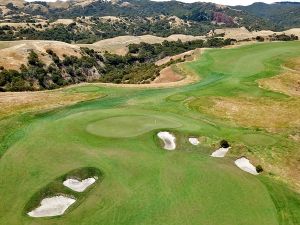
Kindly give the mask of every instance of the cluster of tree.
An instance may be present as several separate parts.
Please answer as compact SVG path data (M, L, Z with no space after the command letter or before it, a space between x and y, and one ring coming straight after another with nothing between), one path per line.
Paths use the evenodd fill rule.
M29 53L27 66L21 64L20 71L12 70L7 70L2 67L0 70L0 91L28 91L33 90L54 89L66 85L101 78L96 67L99 67L102 58L92 57L83 53L83 56L79 58L74 56L64 56L63 61L51 50L47 50L47 53L52 57L53 61L49 66L46 66L39 58L37 54L33 51Z
M0 68L0 90L5 91L23 91L34 90L51 89L71 84L88 81L96 81L118 83L149 83L159 75L159 71L166 65L160 66L155 66L154 62L167 56L171 56L197 48L204 47L219 47L230 43L229 41L218 38L212 38L205 42L202 40L189 41L189 42L174 41L170 42L166 41L160 44L149 44L145 43L137 44L133 44L129 46L129 53L123 56L107 53L101 54L89 48L81 48L81 57L71 56L64 55L63 59L59 58L56 53L49 49L46 51L48 55L52 59L52 63L47 66L39 59L38 55L33 50L29 53L27 66L22 65L19 71ZM174 60L172 63L178 62Z
M232 39L211 38L205 41L203 40L198 40L183 42L181 40L175 41L163 41L162 43L152 44L145 43L135 44L131 44L128 46L129 50L129 53L134 54L140 59L153 62L168 56L172 56L191 50L198 48L206 47L210 48L217 47L221 47L232 44L236 40Z
M178 54L191 50L198 48L204 47L204 43L206 43L202 40L197 40L193 41L183 42L180 40L177 41L164 41L160 44L161 43L153 44L144 43L136 44L131 44L128 46L130 55L131 54L135 54L140 60L149 61L153 62L168 56L172 56Z
M72 23L68 25L59 24L50 26L46 24L42 25L38 23L30 24L30 27L24 28L19 28L15 29L14 27L6 26L0 29L0 40L16 40L20 39L37 40L51 40L80 43L92 43L104 39L125 35L132 35L136 36L148 34L164 37L179 33L191 35L203 35L208 33L212 28L212 26L217 29L217 25L213 25L207 22L202 24L196 22L184 23L176 25L172 25L172 18L166 17L165 18L157 17L150 19L139 17L123 17L121 21L107 21L103 20L98 17L92 17L86 20L78 18ZM82 29L83 26L89 29Z
M278 35L273 35L271 38L272 41L291 41L298 40L298 36L291 34L293 35L280 34Z
M275 35L277 34L273 35L270 35L268 38L268 40L273 41L292 41L300 39L297 37L299 36L297 36L293 34L290 35L282 34ZM256 39L256 41L260 42L264 42L265 40L265 38L261 36L258 36L254 39Z

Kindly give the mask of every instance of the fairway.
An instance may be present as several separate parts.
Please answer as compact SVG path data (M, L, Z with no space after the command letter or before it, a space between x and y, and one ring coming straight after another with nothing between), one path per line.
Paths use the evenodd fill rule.
M262 99L266 98L277 104L293 104L297 110L299 99L259 87L257 80L274 76L282 72L281 65L292 58L300 57L300 42L272 43L251 45L230 49L218 49L208 50L196 61L183 64L182 69L196 74L201 78L198 82L187 86L161 89L107 87L95 84L67 88L65 92L101 94L101 98L83 102L49 111L26 113L5 118L0 123L5 123L8 131L0 145L0 224L9 225L172 225L300 225L300 189L297 182L299 176L298 157L300 153L298 142L289 137L299 129L298 118L291 112L287 114L273 115L274 124L263 125L266 120L263 112L259 111L250 117L251 121L243 119L244 110L238 107L250 102L258 102L259 106L253 104L253 110L261 110ZM65 215L49 218L32 218L26 214L44 197L51 197L55 193L74 197L77 201L67 209ZM63 179L72 177L72 173L83 168L92 168L100 179L86 192L77 193L63 186ZM265 171L257 177L245 172L235 166L234 161L243 156L249 158L254 165L262 165ZM176 136L176 150L166 151L156 134L161 131L168 131ZM231 143L231 148L225 158L212 158L210 154L220 147L219 142L224 139ZM199 138L200 144L194 146L189 142L188 137ZM281 127L284 115L289 118L289 125ZM228 105L234 103L235 112L226 111ZM85 172L83 178L89 178L91 174Z

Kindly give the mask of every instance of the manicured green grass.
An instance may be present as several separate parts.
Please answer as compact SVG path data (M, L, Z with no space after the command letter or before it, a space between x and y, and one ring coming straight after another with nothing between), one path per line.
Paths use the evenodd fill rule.
M180 127L182 124L160 116L155 116L157 117L152 116L136 115L132 115L130 116L120 116L112 117L100 120L93 122L87 126L87 131L93 134L104 137L125 138L138 136L145 133L155 129L172 128Z
M296 212L300 210L299 203L299 195L284 185L280 185L267 175L268 171L260 177L253 176L242 171L233 164L234 159L246 153L257 159L271 154L285 144L284 148L290 154L297 145L282 134L270 134L263 130L240 127L232 123L199 111L196 106L200 96L227 96L234 97L238 95L261 96L285 100L286 96L258 88L255 80L261 77L270 76L280 69L279 63L291 55L291 50L300 49L300 42L248 46L236 49L208 51L201 60L192 63L188 63L188 67L201 75L202 79L199 83L170 89L144 89L104 87L92 85L67 89L67 91L84 91L104 93L105 98L81 103L45 113L27 114L11 118L6 124L5 129L9 128L8 124L15 124L10 130L10 135L3 139L3 155L0 160L0 224L15 225L51 225L55 224L72 225L136 225L160 224L165 225L201 224L210 225L275 225L283 224L296 225L300 223ZM24 214L24 208L44 187L73 170L85 167L98 168L103 174L103 180L99 182L73 207L63 216L52 218L30 218ZM162 148L156 134L162 130L168 130L176 135L178 146L175 151L167 151ZM218 146L221 139L227 139L233 147L227 158L216 159L209 156ZM195 147L186 141L189 136L201 137L202 145ZM271 162L277 158L265 158Z

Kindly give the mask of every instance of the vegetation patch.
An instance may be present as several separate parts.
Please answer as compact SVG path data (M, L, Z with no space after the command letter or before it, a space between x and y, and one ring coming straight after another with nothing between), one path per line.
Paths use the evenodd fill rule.
M91 167L84 167L86 168L81 168L71 171L66 174L62 176L57 178L41 189L35 194L31 198L26 205L24 209L24 213L26 214L31 211L40 206L40 202L44 199L49 198L57 196L63 196L71 198L76 200L76 201L71 208L77 205L78 206L84 199L84 198L88 193L88 191L82 192L83 193L76 192L64 186L63 183L66 179L73 178L80 180L83 180L92 177L98 177L97 183L102 181L103 177L103 173L99 169Z
M298 110L300 106L300 101L296 99L275 100L271 98L224 98L215 98L205 99L204 101L198 100L193 100L192 105L197 106L198 110L202 110L208 113L224 118L228 119L239 124L243 126L254 127L258 127L266 129L273 132L281 129L288 128L292 128L299 125L298 116Z
M248 145L251 146L267 146L276 144L277 140L272 137L267 135L259 134L246 134L242 136L241 137L242 141Z

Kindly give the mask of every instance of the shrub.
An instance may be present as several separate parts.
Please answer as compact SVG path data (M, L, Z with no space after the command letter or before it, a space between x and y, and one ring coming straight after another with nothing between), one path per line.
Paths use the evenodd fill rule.
M256 171L259 173L263 172L263 169L261 165L257 165L259 166L256 166Z
M220 142L220 146L223 148L227 148L231 146L229 144L228 141L224 140L223 140Z
M260 36L257 36L256 39L258 42L264 42L264 38Z

